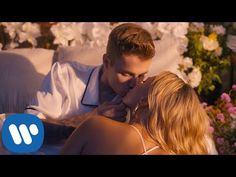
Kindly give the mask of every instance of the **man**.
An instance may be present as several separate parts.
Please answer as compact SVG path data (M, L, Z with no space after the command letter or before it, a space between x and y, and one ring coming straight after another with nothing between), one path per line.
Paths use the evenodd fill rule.
M131 23L126 23L120 25L113 29L109 36L106 52L103 57L103 65L95 67L83 65L76 62L61 63L57 62L53 65L51 70L45 79L41 89L37 93L36 97L26 109L26 113L34 114L43 119L50 121L56 120L65 124L68 124L74 127L78 126L83 121L90 117L97 115L105 116L118 121L124 121L127 113L124 105L121 100L124 95L137 84L143 80L151 63L151 59L155 54L155 49L153 41L150 34L139 26Z

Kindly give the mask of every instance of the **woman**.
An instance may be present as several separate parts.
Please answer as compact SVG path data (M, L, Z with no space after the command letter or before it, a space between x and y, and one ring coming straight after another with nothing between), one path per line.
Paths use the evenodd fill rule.
M63 154L209 154L209 141L213 142L208 130L209 126L208 116L202 107L194 90L176 75L170 72L163 72L155 77L150 78L142 84L136 87L132 90L123 98L123 102L131 108L132 114L130 124L121 123L104 117L91 118L76 129L67 141L61 152Z

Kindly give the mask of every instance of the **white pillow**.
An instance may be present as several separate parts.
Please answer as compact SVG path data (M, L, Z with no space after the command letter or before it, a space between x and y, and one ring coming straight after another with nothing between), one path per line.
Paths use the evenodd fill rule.
M58 52L58 61L76 61L83 64L95 66L100 65L103 63L103 54L105 53L106 49L105 47L89 47L85 46L87 47L59 47Z
M0 51L0 86L1 84L0 91L0 113L12 112L16 113L24 111L25 107L29 104L36 92L39 88L45 76L49 71L51 67L53 61L53 57L54 51L45 49L12 49L14 50Z
M38 48L24 48L20 49L14 49L1 51L0 53L11 53L23 56L24 57L35 67L36 71L44 75L46 75L49 71L51 68L53 62L54 52L55 52L54 50Z

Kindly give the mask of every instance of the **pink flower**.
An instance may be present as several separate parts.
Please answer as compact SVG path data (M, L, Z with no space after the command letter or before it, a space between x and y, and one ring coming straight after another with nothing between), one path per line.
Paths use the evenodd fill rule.
M208 104L205 102L204 102L200 104L204 107L202 108L206 108Z
M210 126L209 128L209 132L212 133L214 132L214 127Z
M224 154L225 150L224 147L220 147L219 150L220 155L221 154Z
M230 96L226 93L223 93L221 96L221 100L225 101L225 102L229 103L231 100Z
M222 145L224 142L224 138L217 138L216 141L219 145Z
M226 106L227 109L234 106L233 105L232 103L231 103L227 103Z
M230 114L236 114L236 107L230 107L227 109Z
M233 147L236 147L236 142L234 142Z
M230 115L233 119L236 119L236 107L229 107L227 110Z
M236 119L236 114L235 113L231 113L230 116L234 119Z
M219 113L218 115L217 113L217 117L223 124L225 122L225 118L223 113Z
M232 86L232 90L236 91L236 86L235 84Z

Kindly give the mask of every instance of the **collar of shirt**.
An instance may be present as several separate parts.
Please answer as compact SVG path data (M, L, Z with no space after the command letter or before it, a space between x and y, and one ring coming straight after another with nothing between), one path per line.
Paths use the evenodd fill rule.
M102 65L95 67L90 73L90 75L87 82L86 86L81 102L82 105L89 106L98 106L99 104L99 75L101 68L102 70Z

